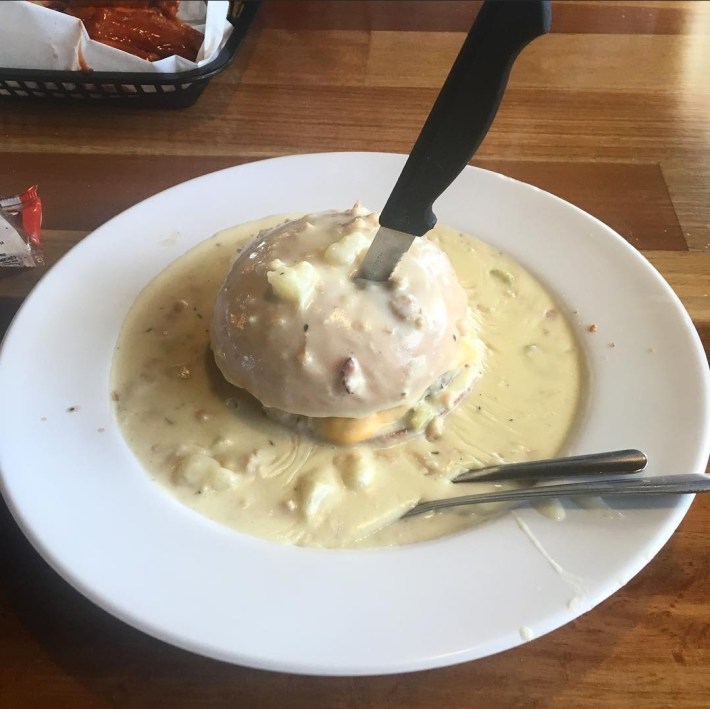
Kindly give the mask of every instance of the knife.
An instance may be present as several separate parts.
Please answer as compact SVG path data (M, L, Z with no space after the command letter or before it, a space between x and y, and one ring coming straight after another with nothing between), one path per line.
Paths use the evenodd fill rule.
M672 474L663 476L628 479L613 479L566 483L495 491L464 496L421 502L404 514L401 518L405 518L441 509L473 504L509 501L527 501L533 499L556 497L614 496L633 496L683 494L691 494L710 492L710 476L703 474Z
M469 32L380 216L380 226L355 278L373 281L386 281L415 238L428 232L437 223L432 208L434 202L463 170L486 135L500 104L512 65L520 51L531 41L549 31L551 22L550 0L486 0Z

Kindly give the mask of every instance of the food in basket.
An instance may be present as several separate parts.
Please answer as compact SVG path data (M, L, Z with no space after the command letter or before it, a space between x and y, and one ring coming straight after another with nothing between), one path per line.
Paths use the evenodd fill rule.
M154 61L170 56L177 55L194 62L204 38L202 34L178 18L178 0L140 0L133 2L122 0L113 1L87 0L49 0L40 4L51 9L76 17L82 21L91 39L150 61Z

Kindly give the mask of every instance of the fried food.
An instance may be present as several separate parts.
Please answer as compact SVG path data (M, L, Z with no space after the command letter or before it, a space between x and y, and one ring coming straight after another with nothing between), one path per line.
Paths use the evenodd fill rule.
M46 2L45 6L80 19L83 23L91 39L150 61L155 61L175 54L194 62L203 40L202 34L177 18L178 0L137 0L131 3L124 0L103 1L91 0L73 0L72 2L60 1Z

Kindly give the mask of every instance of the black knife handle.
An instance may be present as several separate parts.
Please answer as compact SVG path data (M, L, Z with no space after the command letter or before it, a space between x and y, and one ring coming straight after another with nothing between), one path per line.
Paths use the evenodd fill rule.
M506 86L510 70L519 52L531 41L549 31L551 22L550 0L485 0L426 121L397 182L381 214L380 223L385 226L414 235L423 235L437 223L432 208L433 203L463 170L484 138L497 111Z

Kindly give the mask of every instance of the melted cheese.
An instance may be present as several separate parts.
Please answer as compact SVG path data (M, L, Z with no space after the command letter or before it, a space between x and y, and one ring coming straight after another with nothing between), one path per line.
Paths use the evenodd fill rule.
M349 445L366 441L378 435L382 428L394 423L403 417L408 411L408 407L399 407L374 414L360 419L341 417L325 417L314 421L315 432L323 439L342 445Z

